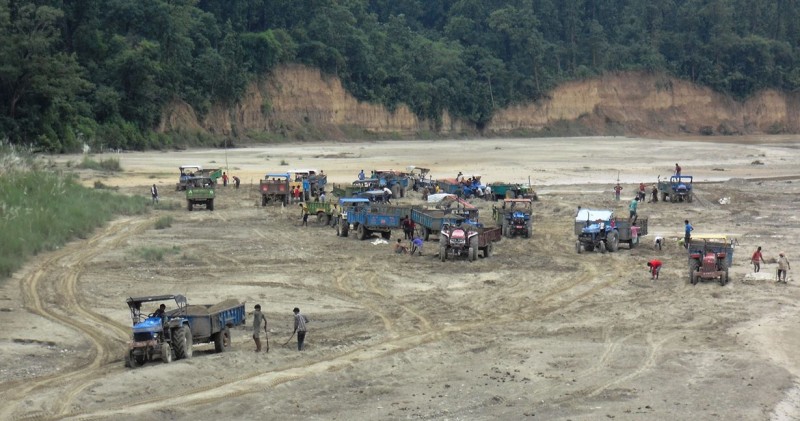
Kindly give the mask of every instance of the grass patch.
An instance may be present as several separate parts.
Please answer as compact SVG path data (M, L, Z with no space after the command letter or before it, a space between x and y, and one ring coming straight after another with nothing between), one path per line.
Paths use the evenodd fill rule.
M160 230L165 229L171 227L173 220L172 216L163 216L159 218L158 218L155 223L155 229Z
M185 206L185 202L181 201L169 200L160 199L158 203L152 204L153 208L161 210L176 210L181 209Z
M75 176L33 168L7 171L0 186L0 258L0 279L8 277L28 259L41 252L56 249L74 238L87 238L94 230L116 215L132 215L147 212L148 200L140 196L125 196L103 189L87 188L79 184Z
M134 252L144 260L150 262L163 261L165 255L174 255L180 253L180 249L177 245L170 248L166 247L140 247Z
M98 171L102 171L117 172L122 171L122 169L118 158L111 158L105 159L98 161L92 159L88 156L84 156L83 161L76 167L83 169L89 169Z

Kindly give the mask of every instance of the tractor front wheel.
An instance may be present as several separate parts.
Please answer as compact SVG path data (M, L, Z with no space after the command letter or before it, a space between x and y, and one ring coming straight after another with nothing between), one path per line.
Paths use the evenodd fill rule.
M599 246L598 246L601 253L606 253L607 251L606 245L605 242L601 241L600 240Z
M129 352L128 361L129 365L131 368L135 368L139 367L143 365L145 361L145 356L143 355L135 355L134 350L130 350Z

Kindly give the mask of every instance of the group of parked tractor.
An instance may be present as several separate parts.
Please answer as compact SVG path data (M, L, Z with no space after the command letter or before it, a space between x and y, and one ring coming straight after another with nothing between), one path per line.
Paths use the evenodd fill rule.
M579 209L575 218L574 232L577 237L575 248L577 253L596 251L603 253L617 251L621 242L626 244L631 250L638 245L641 237L648 234L648 219L636 216L629 218L620 218L615 216L612 210ZM729 279L729 268L732 263L734 248L733 242L727 235L692 235L685 247L688 253L689 280L693 285L702 280L718 280L720 285L725 285ZM652 203L659 201L674 203L682 202L692 203L694 199L693 176L676 174L667 179L659 180L653 191ZM661 244L657 242L657 249L661 250Z

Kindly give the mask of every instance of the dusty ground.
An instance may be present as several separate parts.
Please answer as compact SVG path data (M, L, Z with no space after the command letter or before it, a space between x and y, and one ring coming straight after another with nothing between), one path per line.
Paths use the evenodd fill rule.
M151 183L161 186L162 206L146 216L116 220L92 236L36 258L0 288L0 380L0 419L340 419L530 419L593 420L708 419L787 420L800 418L799 305L800 290L791 277L788 285L774 283L776 253L784 251L797 262L800 230L797 214L799 144L787 138L726 139L709 142L615 138L556 139L316 144L252 148L119 155L125 173L112 176L83 171L86 184L99 180L129 193L146 194ZM330 227L298 227L298 209L260 208L254 184L262 173L302 167L324 169L332 182L350 182L360 169L401 168L407 165L430 167L435 178L452 177L459 171L481 173L486 181L527 181L529 176L540 194L533 239L503 239L489 259L439 262L429 241L423 257L393 256L388 246L337 237ZM234 330L232 351L215 355L209 345L197 346L194 358L169 364L151 363L133 371L122 366L131 323L125 301L128 296L182 293L193 303L215 303L232 297L246 302L248 314L260 302L270 322L270 353L255 354L248 328ZM575 206L614 209L623 215L638 181L650 183L669 173L676 162L702 183L695 186L698 198L693 204L642 203L639 214L650 219L650 232L643 247L606 254L575 254L572 227ZM699 233L729 233L738 238L731 283L689 285L684 250L671 241L661 253L649 247L655 232L677 239L687 217ZM173 187L179 164L227 165L231 174L243 178L241 190L220 189L215 212L187 212ZM291 335L291 309L297 305L311 318L305 353L282 345ZM656 255L667 263L658 282L650 281L645 262ZM754 275L748 255L760 244L769 263ZM161 262L148 262L140 255L143 248L174 249ZM618 175L625 187L622 203L611 201L611 188ZM154 230L154 220L168 214L175 219L170 229ZM80 160L75 156L52 158L62 165ZM492 203L476 202L488 215ZM404 202L421 204L416 194Z

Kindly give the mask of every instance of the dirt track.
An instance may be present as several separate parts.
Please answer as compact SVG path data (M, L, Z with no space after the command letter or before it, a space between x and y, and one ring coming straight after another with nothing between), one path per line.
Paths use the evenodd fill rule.
M783 250L793 262L798 242L796 163L800 157L795 142L692 143L614 138L593 139L327 144L227 151L228 166L245 181L240 190L220 189L215 211L158 210L144 217L118 219L91 237L39 257L3 286L0 296L2 398L1 419L113 419L121 415L146 419L412 419L781 419L800 418L800 364L795 357L800 337L793 328L800 319L797 285L775 285L773 262L754 275L748 257L759 244L770 262ZM258 196L250 182L264 172L293 167L322 167L333 182L347 182L362 168L400 168L410 164L433 168L435 178L452 177L458 170L480 172L485 180L526 181L529 174L540 193L533 239L503 239L489 259L439 262L435 257L436 242L427 242L424 256L394 256L387 245L336 237L330 227L298 227L298 209L257 206ZM234 350L214 355L212 346L198 346L194 358L169 364L151 363L133 371L122 366L130 322L125 300L128 296L182 293L193 303L212 303L231 298L246 301L248 314L260 302L270 323L270 353L256 355L247 328L233 331ZM642 203L639 214L650 219L650 233L642 247L605 254L575 254L572 227L575 207L612 208L623 216L636 183L667 174L676 161L699 180L721 181L696 185L698 200L691 204ZM715 283L688 284L686 257L674 241L659 253L650 248L653 234L679 237L685 217L691 220L698 233L730 233L738 238L731 283L722 288ZM181 196L170 188L179 164L225 165L219 150L120 155L125 174L113 177L84 173L87 184L99 178L128 192L146 194L148 184L159 183L163 201L181 204ZM280 345L291 335L291 307L299 306L311 319L307 352ZM142 247L178 248L159 263L146 262L136 252ZM644 263L657 254L667 263L658 282L651 282ZM624 184L623 202L610 200L617 169ZM175 219L170 229L153 230L154 219L169 214ZM789 180L748 182L739 178L785 177ZM492 202L475 202L489 216ZM403 202L420 204L416 194Z

